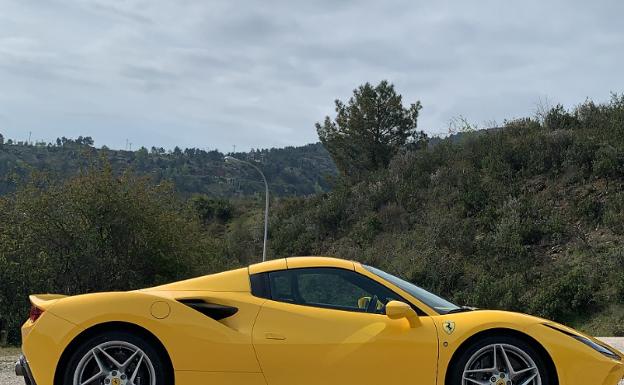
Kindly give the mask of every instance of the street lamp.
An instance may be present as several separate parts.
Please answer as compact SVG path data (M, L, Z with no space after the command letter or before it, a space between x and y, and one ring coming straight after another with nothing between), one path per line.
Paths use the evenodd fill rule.
M250 166L257 170L261 176L264 182L265 186L265 207L264 230L264 234L263 253L262 262L266 261L267 240L268 234L268 225L269 203L269 190L267 181L265 176L263 172L257 166L252 163L230 156L225 156L224 160L227 163L237 163Z

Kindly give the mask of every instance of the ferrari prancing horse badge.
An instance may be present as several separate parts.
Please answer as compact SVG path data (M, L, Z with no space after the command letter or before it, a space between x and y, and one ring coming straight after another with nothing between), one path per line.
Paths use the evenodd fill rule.
M445 321L443 324L443 328L445 332L449 335L451 335L454 331L456 326L454 321Z

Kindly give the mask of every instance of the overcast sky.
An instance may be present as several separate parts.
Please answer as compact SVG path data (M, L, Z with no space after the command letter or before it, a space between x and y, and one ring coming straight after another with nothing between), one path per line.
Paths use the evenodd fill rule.
M489 1L295 0L0 0L0 133L24 141L32 130L32 139L54 140L58 136L93 136L97 145L124 149L127 140L138 146L218 148L223 151L282 146L304 144L317 141L314 123L333 113L333 99L347 99L355 87L367 81L375 83L383 79L393 82L407 103L419 100L424 104L419 127L429 133L445 132L452 117L461 115L478 124L532 114L540 98L573 106L588 97L598 101L608 100L610 92L624 92L624 0Z

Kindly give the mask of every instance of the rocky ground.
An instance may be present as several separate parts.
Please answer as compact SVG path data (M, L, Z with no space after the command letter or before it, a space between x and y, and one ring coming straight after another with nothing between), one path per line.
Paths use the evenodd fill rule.
M23 381L17 378L14 373L14 365L16 361L19 350L11 348L9 349L0 348L0 385L23 385Z
M23 385L23 381L21 378L14 376L14 366L19 350L14 348L4 349L0 348L0 385ZM600 338L609 344L617 348L621 351L624 351L624 338ZM620 383L624 385L624 382Z

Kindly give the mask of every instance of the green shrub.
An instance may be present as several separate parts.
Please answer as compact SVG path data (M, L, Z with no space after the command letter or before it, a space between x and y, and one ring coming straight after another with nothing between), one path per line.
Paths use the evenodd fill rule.
M29 293L43 293L78 294L87 292L135 289L187 277L199 271L216 267L214 255L206 252L210 249L201 234L199 223L177 198L169 184L153 185L149 180L127 173L116 177L108 165L96 166L63 183L52 182L44 177L36 177L12 194L0 198L0 314L7 318L11 343L18 340L18 326L27 316Z
M529 309L532 313L548 318L556 320L567 320L577 317L582 314L586 314L590 311L599 308L599 302L597 294L598 286L590 278L588 272L581 268L574 268L568 271L553 271L553 275L549 276L536 283L536 289L528 303Z

